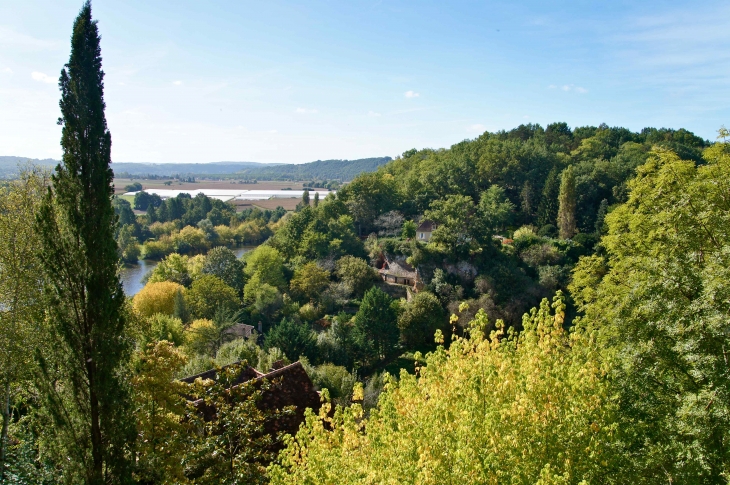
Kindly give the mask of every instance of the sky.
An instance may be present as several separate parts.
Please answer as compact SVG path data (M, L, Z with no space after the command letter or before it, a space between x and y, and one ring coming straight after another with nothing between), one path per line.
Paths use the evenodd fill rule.
M524 123L566 122L572 127L605 123L638 131L644 127L684 128L713 141L720 126L730 124L730 3L717 1L488 1L289 1L93 0L92 9L101 31L107 119L113 142L113 162L192 162L243 161L299 163L317 160L395 156L411 148L442 148L490 131L508 130ZM70 51L71 27L83 3L79 0L10 0L0 3L0 155L58 159L61 155L57 80Z

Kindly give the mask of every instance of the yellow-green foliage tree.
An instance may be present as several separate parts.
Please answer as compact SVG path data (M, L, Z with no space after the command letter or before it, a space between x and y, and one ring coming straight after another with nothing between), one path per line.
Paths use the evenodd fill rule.
M135 410L138 436L136 478L140 483L185 483L182 457L187 448L186 439L188 432L184 420L186 413L186 401L183 396L187 390L187 385L173 378L186 362L185 356L170 342L163 340L148 345L137 358L135 375L133 379Z
M171 281L188 287L192 280L189 269L190 257L174 253L164 258L153 270L148 280L148 283Z
M208 343L206 336L211 333L215 330L215 328L213 321L209 319L195 319L184 332L184 341L188 351L194 354L203 354L209 352Z
M523 318L524 331L518 335L493 332L489 338L483 338L480 331L488 325L486 314L481 310L471 325L472 338L455 338L448 351L442 347L427 356L425 365L419 369L420 378L403 372L398 381L390 379L376 409L365 419L360 405L337 409L333 418L327 417L329 405L323 406L320 416L309 413L305 424L280 455L280 462L270 468L271 483L279 485L308 483L357 484L446 484L450 483L489 484L503 483L524 484L611 483L617 476L622 456L614 452L614 444L619 440L616 422L617 409L601 368L591 354L591 336L579 330L570 335L563 329L565 305L559 295L554 301L552 313L548 300Z
M187 305L194 317L212 319L219 307L229 311L234 311L238 309L240 305L240 300L235 289L227 285L224 281L217 277L212 275L204 275L193 282L190 288L185 295L185 301Z
M719 143L704 151L705 164L682 160L674 152L658 149L651 153L647 163L637 169L637 177L631 182L629 200L605 217L609 232L602 240L605 255L583 258L575 270L571 291L584 315L585 325L596 329L620 399L622 412L634 432L634 439L626 443L625 454L633 458L637 477L644 477L649 483L726 483L730 472L730 375L728 364L730 292L730 145Z
M279 251L274 248L267 246L260 246L244 256L245 264L244 273L250 277L258 275L260 282L271 285L276 288L283 288L285 281L283 270L284 261Z
M320 267L314 262L310 262L297 269L290 283L291 290L294 294L299 296L306 300L313 301L326 288L330 281L330 272Z
M43 277L38 258L39 240L33 226L34 218L47 182L46 175L42 172L31 169L23 171L19 180L0 188L0 414L2 418L2 430L0 434L0 484L4 480L7 467L8 432L11 419L11 406L14 402L13 395L27 387L27 383L32 376L31 369L34 348L41 343L42 334L37 323L42 320L42 285Z
M174 304L175 294L185 289L180 284L168 281L149 283L133 297L133 305L136 311L142 315L148 317L158 313L162 313L168 315L172 315L174 310Z

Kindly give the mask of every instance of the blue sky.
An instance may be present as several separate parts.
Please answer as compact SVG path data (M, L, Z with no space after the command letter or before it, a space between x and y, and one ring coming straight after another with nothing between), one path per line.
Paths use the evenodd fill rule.
M510 129L522 123L565 121L571 126L607 124L638 130L646 126L684 128L713 140L719 127L730 122L730 6L726 2L632 1L471 2L465 1L239 1L95 0L92 9L101 31L106 85L107 117L113 140L113 160L121 162L202 162L221 161L304 162L319 159L394 156L410 148L446 147L489 130ZM68 57L71 25L83 2L63 0L12 0L0 3L0 154L39 158L60 157L57 77Z

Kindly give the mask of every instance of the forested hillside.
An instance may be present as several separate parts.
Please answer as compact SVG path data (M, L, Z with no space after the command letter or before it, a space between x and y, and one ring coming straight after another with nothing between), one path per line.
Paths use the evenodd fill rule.
M631 170L635 174L614 185L625 201L613 206L598 229L603 235L593 255L582 257L569 276L568 295L558 291L551 305L548 298L522 318L521 332L514 332L480 310L468 324L466 334L450 342L437 335L443 345L428 355L414 377L402 371L399 379L390 379L376 409L364 417L360 391L355 391L356 403L331 415L324 408L318 417L312 414L269 473L273 484L390 482L395 476L402 482L435 484L456 482L479 483L726 483L730 467L728 452L730 377L726 351L730 343L727 324L728 264L730 149L724 142L697 152L697 140L674 147L677 152L657 144L647 153L641 144L631 146L647 160ZM571 298L577 303L579 318L569 321L565 304ZM383 170L382 177L389 181L389 169L414 159L415 153ZM592 164L610 168L615 159L593 159ZM440 159L464 162L468 157L451 157L453 150ZM592 161L575 161L576 170Z

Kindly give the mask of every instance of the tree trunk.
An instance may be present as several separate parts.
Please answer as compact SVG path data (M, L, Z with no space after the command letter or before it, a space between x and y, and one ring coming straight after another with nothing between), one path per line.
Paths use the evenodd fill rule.
M5 393L2 405L2 431L0 435L0 483L4 482L6 463L6 457L8 438L8 430L10 418L10 380L6 378L5 387Z

